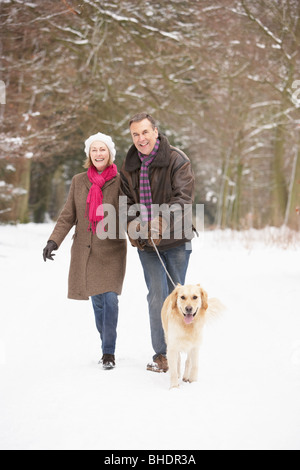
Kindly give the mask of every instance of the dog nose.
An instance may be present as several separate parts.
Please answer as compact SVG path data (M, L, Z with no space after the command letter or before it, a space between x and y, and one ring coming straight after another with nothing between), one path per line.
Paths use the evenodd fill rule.
M192 314L193 309L194 308L190 306L186 306L185 309L186 313L188 314Z

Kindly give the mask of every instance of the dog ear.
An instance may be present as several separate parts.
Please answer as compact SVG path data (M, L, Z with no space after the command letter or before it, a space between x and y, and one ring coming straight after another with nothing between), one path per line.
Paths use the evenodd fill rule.
M205 290L201 288L200 289L202 304L202 308L205 310L209 309L208 308L208 296Z
M175 288L171 294L171 301L172 309L175 309L176 308L178 293L179 286L180 288L181 286L179 283L176 288Z

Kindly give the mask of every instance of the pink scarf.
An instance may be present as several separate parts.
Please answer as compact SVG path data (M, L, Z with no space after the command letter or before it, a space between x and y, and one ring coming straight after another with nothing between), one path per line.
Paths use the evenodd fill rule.
M94 166L89 167L87 174L90 182L93 183L89 191L86 204L86 216L89 220L89 225L88 230L93 232L95 235L98 222L100 222L104 217L103 207L102 204L103 198L103 194L101 189L106 182L116 177L117 173L117 168L115 164L108 166L100 175Z

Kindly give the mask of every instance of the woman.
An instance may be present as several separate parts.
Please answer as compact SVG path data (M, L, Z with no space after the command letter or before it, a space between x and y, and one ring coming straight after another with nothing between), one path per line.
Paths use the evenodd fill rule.
M59 217L43 253L44 260L49 259L53 260L53 251L57 250L70 230L75 224L75 231L71 254L68 299L87 300L91 297L97 328L100 334L103 356L100 362L106 371L115 367L115 348L117 335L118 309L118 297L121 293L126 267L126 240L117 236L113 239L103 236L96 236L105 231L104 222L103 204L110 204L115 208L117 216L117 230L118 228L118 205L120 178L116 166L113 162L116 154L115 146L111 138L104 134L98 133L89 137L85 142L85 151L87 158L84 166L88 171L77 175L73 178L67 201Z

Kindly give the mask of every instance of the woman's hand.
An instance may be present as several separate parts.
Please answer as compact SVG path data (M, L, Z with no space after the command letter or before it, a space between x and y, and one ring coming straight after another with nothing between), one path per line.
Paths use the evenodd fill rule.
M46 261L47 259L54 260L53 256L55 256L55 254L52 254L53 251L58 249L58 247L56 243L54 241L50 240L49 240L46 246L43 251L43 258L46 263Z

